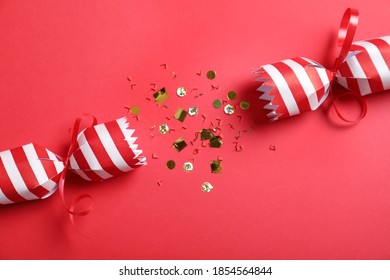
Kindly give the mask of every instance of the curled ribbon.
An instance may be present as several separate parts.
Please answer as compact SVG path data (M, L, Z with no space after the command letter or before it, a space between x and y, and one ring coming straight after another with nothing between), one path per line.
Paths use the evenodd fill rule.
M367 109L365 102L361 97L370 94L384 91L390 88L390 36L385 36L365 41L353 42L354 37L358 22L359 14L357 10L349 8L345 12L340 25L338 36L338 45L342 47L331 71L315 61L304 57L298 57L264 65L254 71L258 75L255 80L261 83L257 90L261 93L259 99L267 102L263 108L267 111L268 120L273 121L299 114L306 111L316 110L326 99L331 91L333 81L350 90L349 94L343 94L333 98L333 104L337 115L344 121L353 123L365 116ZM361 107L361 114L358 120L347 120L336 106L336 101L346 96L356 98Z
M65 206L64 187L66 174L69 169L76 173L85 180L94 181L101 181L135 169L146 164L146 158L142 156L142 152L136 143L137 138L134 134L135 130L130 128L126 117L98 125L95 117L91 116L92 120L92 125L80 131L80 127L83 118L78 118L74 124L70 146L66 157L62 158L42 146L32 143L8 150L0 152L0 204L9 204L31 200L43 199L49 197L58 189ZM84 216L90 212L90 207L85 210L77 211L75 206L80 201L91 196L84 194L76 198L67 209L71 216Z

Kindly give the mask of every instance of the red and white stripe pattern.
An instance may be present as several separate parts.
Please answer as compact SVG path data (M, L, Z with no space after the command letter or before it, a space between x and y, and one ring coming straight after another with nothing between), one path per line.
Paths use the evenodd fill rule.
M114 121L96 125L88 128L79 133L77 140L77 146L74 152L70 158L70 168L84 179L92 181L100 181L132 170L141 166L146 165L146 158L141 156L142 152L135 143L138 138L133 136L135 129L130 129L126 118L121 118Z
M373 93L379 92L390 89L390 36L385 36L374 39L356 42L352 44L351 49L347 57L344 61L336 75L337 82L344 87L363 96Z
M321 105L328 95L332 77L331 72L315 61L302 57L296 57L296 58L284 60L276 63L264 65L254 72L259 75L255 80L261 82L261 86L256 90L263 94L258 98L268 102L263 108L269 111L267 115L270 121L272 121L299 114L303 112L317 109Z
M60 158L50 151L36 144L31 143L17 148L0 152L0 204L8 204L38 199L43 199L49 196L56 191L59 175L64 170L64 165Z

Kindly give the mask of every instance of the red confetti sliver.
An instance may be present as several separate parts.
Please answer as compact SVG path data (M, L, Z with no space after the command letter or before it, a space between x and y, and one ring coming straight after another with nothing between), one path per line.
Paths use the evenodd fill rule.
M270 145L269 148L269 150L276 151L276 149L275 145Z

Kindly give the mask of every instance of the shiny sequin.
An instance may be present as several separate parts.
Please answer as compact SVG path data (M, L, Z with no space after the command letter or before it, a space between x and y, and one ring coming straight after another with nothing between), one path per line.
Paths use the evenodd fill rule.
M224 110L225 114L226 114L230 115L234 113L235 109L234 108L231 104L227 104L224 108Z
M217 109L221 107L222 105L222 101L218 99L217 99L213 101L213 107Z
M179 152L183 150L187 145L187 144L181 136L180 138L179 138L173 143L173 147Z
M193 171L193 164L190 162L185 162L183 165L183 169L185 172L189 172Z
M134 105L130 107L129 112L134 115L138 115L140 113L140 109L139 106L135 105Z
M201 187L202 191L205 192L210 192L213 188L213 186L208 182L204 182Z
M187 115L187 111L183 110L185 109L179 108L178 109L175 114L174 117L181 122L183 122Z
M166 165L168 169L172 170L173 169L174 169L176 165L175 161L171 160L167 161Z
M206 75L207 75L207 78L211 80L215 78L216 76L216 72L212 70L209 70Z
M210 138L209 146L213 148L220 148L222 146L223 142L221 141L221 137L219 136L214 136L211 140Z
M185 88L183 87L179 87L177 90L177 94L179 97L183 97L185 96L187 92Z
M162 124L159 126L159 130L161 134L167 134L169 131L169 126L166 124Z
M221 160L220 160L216 159L218 160L213 160L210 162L211 172L214 173L218 174L222 173L222 167Z
M169 97L168 93L167 93L165 88L161 88L160 90L153 94L154 99L157 104L160 104L166 101Z
M228 99L231 100L235 100L237 96L236 92L232 91L229 91L227 95Z
M196 116L198 113L198 108L196 107L190 107L188 111L188 114L191 116Z
M240 107L242 110L246 110L249 109L250 105L251 104L247 101L241 101L240 103Z

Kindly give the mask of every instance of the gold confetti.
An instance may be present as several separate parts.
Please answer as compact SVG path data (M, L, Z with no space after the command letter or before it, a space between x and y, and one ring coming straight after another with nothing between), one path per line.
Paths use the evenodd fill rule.
M179 87L177 90L177 94L179 97L183 97L185 96L187 92L185 88L183 87Z
M183 169L185 172L189 172L193 171L193 164L190 162L185 162L183 165Z
M166 124L162 124L159 126L159 130L161 134L167 134L169 131L169 126Z
M214 136L211 140L210 138L209 146L213 148L220 148L222 146L223 142L221 141L221 137L219 136Z
M207 75L207 78L211 80L215 78L216 76L216 72L212 70L209 70L206 75Z
M138 115L140 113L140 109L139 106L135 105L134 105L130 107L129 112L134 115Z
M240 107L242 110L246 110L249 109L250 105L251 104L247 101L241 101L240 103Z
M213 186L208 182L204 182L201 187L202 191L205 192L210 192L213 188Z
M202 129L200 133L202 142L204 140L209 140L213 138L214 136L212 132L211 131L206 129Z
M160 104L166 101L169 97L168 93L167 93L165 88L161 88L160 90L153 94L154 99L157 104Z
M231 100L235 100L237 96L236 92L234 91L229 91L227 95L228 99Z
M183 110L185 109L179 108L178 109L175 114L174 117L181 122L183 122L187 115L187 111Z
M188 113L190 116L196 116L198 113L198 108L196 107L190 107Z
M233 114L234 112L235 111L233 106L229 104L227 104L224 108L224 112L229 115Z
M213 160L210 162L211 172L214 173L218 174L222 173L222 166L221 161L217 159L218 160Z
M173 160L168 160L166 164L167 168L171 170L175 168L176 164Z
M173 143L173 147L179 152L183 150L187 145L183 138L181 137L179 138Z
M221 107L222 105L222 101L218 99L217 99L213 101L213 107L217 109Z

